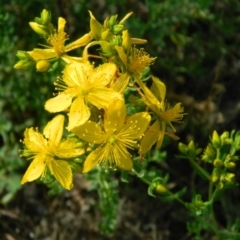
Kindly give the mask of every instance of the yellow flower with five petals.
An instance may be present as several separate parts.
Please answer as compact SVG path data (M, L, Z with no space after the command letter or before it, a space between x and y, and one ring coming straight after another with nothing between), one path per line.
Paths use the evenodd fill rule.
M159 148L162 144L163 139L165 134L166 134L175 139L178 139L178 137L172 133L166 132L166 126L169 125L175 132L175 129L171 122L179 122L182 118L184 114L183 111L183 107L181 107L181 103L177 103L174 107L170 108L167 107L165 99L166 91L166 86L161 80L156 77L152 76L153 83L152 87L150 91L142 81L138 80L137 82L140 86L144 93L143 99L147 106L155 113L156 117L155 121L149 128L146 132L141 142L140 146L139 153L143 155L144 154L151 149L151 148L156 142L156 147Z
M61 91L57 96L48 100L45 105L45 109L50 112L58 112L63 111L70 107L69 116L69 120L68 131L84 123L89 119L91 112L89 106L93 105L100 109L104 109L107 108L111 99L116 98L122 99L122 96L107 86L112 80L115 76L117 69L116 65L112 63L106 63L94 68L93 65L87 63L83 64L77 63L71 63L65 67L63 75L63 80L59 79L56 83L57 89Z
M87 45L92 39L92 34L88 33L83 36L75 41L69 44L65 45L65 41L68 40L67 34L64 30L66 22L65 18L59 17L58 20L58 30L57 30L52 34L48 36L47 41L49 45L46 49L35 48L33 51L28 52L31 57L36 61L43 60L48 60L60 58L64 60L64 61L68 63L72 61L81 61L81 59L80 58L68 56L66 53L74 49Z
M131 170L133 165L130 154L127 149L128 148L132 149L138 147L137 140L142 137L150 121L150 116L147 112L143 112L137 113L129 117L126 117L126 111L125 106L123 101L118 99L111 102L108 109L105 114L103 126L101 126L95 122L89 121L82 125L78 127L73 129L72 132L82 139L90 143L95 144L99 144L101 145L91 152L85 161L84 164L83 172L88 172L95 166L99 164L115 169L117 167L124 170Z
M27 128L24 134L25 138L24 139L25 148L21 156L28 157L29 160L33 159L22 179L21 184L33 181L41 177L42 179L45 175L48 168L53 175L59 182L62 186L68 190L72 188L72 171L69 164L66 160L67 159L76 157L84 153L83 149L78 147L77 140L73 138L62 140L64 121L64 115L56 115L46 126L42 134L32 128Z

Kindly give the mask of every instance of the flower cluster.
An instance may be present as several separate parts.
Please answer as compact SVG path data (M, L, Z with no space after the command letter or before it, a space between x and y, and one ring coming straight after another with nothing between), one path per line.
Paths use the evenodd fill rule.
M84 160L82 172L88 172L97 165L107 168L129 170L133 168L132 154L145 155L155 145L160 149L165 134L177 139L175 135L167 130L168 125L175 132L172 122L179 122L183 116L183 109L179 103L172 107L168 107L165 100L166 92L166 85L156 77L152 76L152 85L150 89L143 81L143 77L150 65L154 63L155 58L149 56L143 48L137 48L135 44L144 44L148 41L142 39L132 38L125 26L125 22L133 13L129 13L119 22L116 15L109 17L101 25L90 11L90 31L76 40L68 44L65 43L69 38L64 28L66 23L65 18L59 17L57 30L51 22L51 15L47 10L43 10L40 17L35 18L35 22L30 22L30 27L46 41L45 48L36 48L31 51L19 51L17 55L20 61L13 67L24 70L35 67L38 72L54 71L54 64L62 62L62 75L57 77L55 83L57 93L45 102L45 109L49 112L58 114L44 128L43 135L32 128L26 129L23 142L25 147L21 155L33 160L22 179L22 184L45 176L49 171L65 189L72 189L72 163L76 157L81 156ZM130 111L133 105L129 97L129 92L135 93L135 99L142 99L142 107ZM78 57L68 55L69 51L83 47L82 56ZM88 49L97 44L100 50L94 55L88 53ZM102 63L96 66L90 58L102 59ZM63 139L64 119L67 119L66 133L67 137Z

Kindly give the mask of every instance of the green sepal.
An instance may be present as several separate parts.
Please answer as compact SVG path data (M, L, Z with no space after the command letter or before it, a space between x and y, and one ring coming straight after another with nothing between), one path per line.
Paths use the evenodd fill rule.
M127 183L129 182L129 176L127 171L121 171L121 181Z

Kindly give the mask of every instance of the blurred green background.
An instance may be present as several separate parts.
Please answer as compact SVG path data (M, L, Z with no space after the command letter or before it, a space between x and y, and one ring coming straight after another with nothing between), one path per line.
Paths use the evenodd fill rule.
M42 128L51 116L44 109L44 102L51 97L54 90L53 85L54 78L50 73L42 74L35 71L18 71L12 68L17 61L16 54L18 50L31 50L40 43L45 43L29 27L28 22L33 21L44 8L51 11L53 21L57 26L57 18L62 15L67 21L66 31L69 35L70 40L74 40L89 31L89 9L95 16L101 23L108 15L118 14L120 20L127 12L134 11L133 16L126 22L132 36L149 40L145 48L152 56L157 58L152 68L152 73L164 81L168 88L167 98L169 103L182 102L187 114L183 124L179 125L177 130L182 142L188 142L192 139L197 139L200 144L205 144L213 129L221 131L226 130L239 129L240 105L240 2L236 0L209 1L205 0L150 0L146 1L132 0L115 1L111 0L88 1L80 0L27 0L5 0L0 0L0 201L4 204L11 200L20 188L20 179L26 168L26 161L19 157L20 140L26 127L32 126ZM168 149L175 149L177 143L173 143Z

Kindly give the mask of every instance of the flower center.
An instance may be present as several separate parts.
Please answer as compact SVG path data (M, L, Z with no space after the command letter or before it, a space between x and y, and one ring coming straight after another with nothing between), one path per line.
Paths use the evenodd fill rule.
M48 42L53 48L57 55L60 56L65 52L64 45L65 45L65 41L67 40L66 34L67 33L59 31L61 32L56 33L52 35L48 38Z

